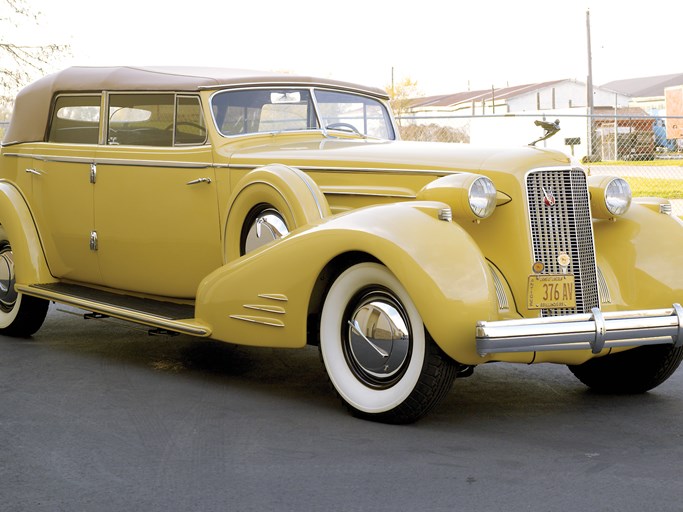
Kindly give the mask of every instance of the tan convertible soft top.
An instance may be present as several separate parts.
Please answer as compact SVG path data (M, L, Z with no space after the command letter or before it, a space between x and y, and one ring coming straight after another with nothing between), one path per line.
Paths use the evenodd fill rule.
M142 91L195 91L206 89L247 85L276 85L327 86L356 91L387 99L386 93L381 89L328 79L240 69L176 67L72 67L44 77L21 90L16 99L11 121L3 141L4 145L22 142L43 141L49 117L50 104L54 94L59 92Z

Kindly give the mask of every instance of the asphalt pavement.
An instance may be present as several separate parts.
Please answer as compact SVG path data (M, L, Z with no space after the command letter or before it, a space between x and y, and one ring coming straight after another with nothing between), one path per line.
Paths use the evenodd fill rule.
M257 349L186 337L154 337L129 324L81 319L73 309L52 305L44 328L29 340L0 337L0 512L119 511L569 511L683 511L683 368L656 390L641 396L602 396L589 392L561 365L488 365L477 369L472 377L457 381L445 401L427 417L411 426L389 426L356 419L346 413L329 387L315 347L298 350Z

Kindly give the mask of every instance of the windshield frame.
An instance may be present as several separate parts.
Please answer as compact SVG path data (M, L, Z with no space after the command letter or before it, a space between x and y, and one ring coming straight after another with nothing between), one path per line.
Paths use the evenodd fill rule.
M326 137L337 137L329 132L340 134L342 138L357 137L365 139L398 140L398 133L392 112L386 101L376 96L359 91L321 86L302 86L294 84L281 85L270 84L261 86L230 87L218 90L212 93L209 99L209 108L213 124L216 131L222 138L229 139L268 134L295 133L321 133ZM249 131L234 134L226 133L220 128L214 108L216 98L224 93L250 91L269 91L276 92L285 90L298 91L307 91L317 126L300 129ZM330 129L326 127L316 92L335 93L359 97L364 104L370 100L381 109L381 116L387 132L387 137L380 137L362 133L356 133L350 130L336 129Z

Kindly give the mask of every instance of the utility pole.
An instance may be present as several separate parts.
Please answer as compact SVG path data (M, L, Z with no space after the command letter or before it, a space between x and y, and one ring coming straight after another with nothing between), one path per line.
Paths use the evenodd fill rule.
M590 11L587 9L586 16L587 38L588 68L587 85L588 128L587 143L588 156L592 158L592 134L594 102L593 80L592 69L591 37L590 28Z

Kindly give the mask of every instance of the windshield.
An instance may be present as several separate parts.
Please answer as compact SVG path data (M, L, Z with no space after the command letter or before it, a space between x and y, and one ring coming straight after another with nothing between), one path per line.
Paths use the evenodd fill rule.
M390 118L384 105L376 99L356 94L324 90L259 88L247 90L223 91L213 95L211 106L215 124L222 135L231 136L251 133L289 131L316 130L323 128L329 132L339 132L384 139L394 139L394 133ZM315 104L320 110L316 115Z
M394 139L393 129L386 110L383 104L374 99L354 94L320 90L315 90L316 98L320 111L320 115L324 126L328 129L351 131L376 138L387 139Z

